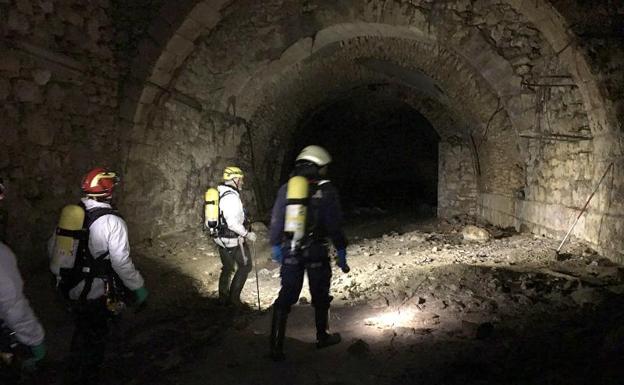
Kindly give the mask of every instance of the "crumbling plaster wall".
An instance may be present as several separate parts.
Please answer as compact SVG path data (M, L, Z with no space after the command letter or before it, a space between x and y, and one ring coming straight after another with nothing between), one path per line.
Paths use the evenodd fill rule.
M246 130L243 124L215 114L204 114L170 99L141 133L135 132L135 139L127 161L129 166L126 178L132 182L125 185L124 192L124 211L133 227L133 234L139 239L145 239L191 228L200 231L202 221L203 193L211 185L215 186L220 182L224 166L237 165L249 170L249 157L239 156L239 149L246 141ZM146 212L153 221L145 226ZM253 197L247 193L245 197L248 201Z

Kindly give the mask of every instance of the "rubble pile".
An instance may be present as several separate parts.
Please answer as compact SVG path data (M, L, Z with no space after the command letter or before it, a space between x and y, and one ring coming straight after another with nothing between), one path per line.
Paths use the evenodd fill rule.
M434 384L472 384L497 383L512 375L534 384L544 377L563 379L575 372L579 360L587 361L587 354L594 349L597 357L621 356L622 329L618 327L619 314L610 307L624 302L624 269L580 243L569 243L557 258L552 254L557 242L541 237L460 221L387 229L381 237L353 237L347 251L351 272L345 275L335 267L332 279L332 329L343 334L344 343L318 357L313 348L313 325L310 296L305 283L298 305L293 308L287 342L292 359L299 366L296 383L356 383L369 384L410 383L418 379ZM252 383L261 376L277 379L284 375L281 370L264 361L271 304L279 289L279 266L270 260L266 246L258 247L256 260L262 312L257 312L256 275L252 272L242 295L250 309L242 311L216 306L215 299L220 262L208 239L198 240L188 235L157 240L140 248L158 263L148 268L147 275L160 274L162 287L153 288L167 293L167 302L157 300L155 307L124 333L126 341L122 356L133 358L126 373L132 373L135 362L141 362L139 382L196 383L209 372L219 384ZM464 239L465 226L476 226L491 236L487 241L475 241ZM609 360L588 360L587 368L601 369L606 377L618 371ZM346 356L351 360L340 376L325 368ZM566 368L565 372L543 373L544 364ZM539 358L539 352L546 348L549 352L546 359ZM523 372L519 370L512 362L523 362ZM249 366L256 369L243 372L236 368ZM175 273L164 271L174 267ZM264 238L267 231L259 229Z

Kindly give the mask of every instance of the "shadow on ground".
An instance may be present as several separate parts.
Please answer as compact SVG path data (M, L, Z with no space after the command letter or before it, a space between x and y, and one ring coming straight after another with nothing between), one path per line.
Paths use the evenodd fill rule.
M180 384L198 385L271 384L330 385L381 384L476 385L495 384L534 385L621 384L624 373L624 304L621 268L578 256L563 262L485 266L449 262L438 266L391 264L375 255L353 257L354 267L349 279L368 280L371 272L385 272L376 285L348 286L348 290L366 291L366 297L348 296L335 302L331 317L332 330L342 332L343 343L318 352L314 346L313 309L308 305L295 305L289 319L286 345L287 361L274 364L267 356L270 314L220 307L209 295L203 271L191 278L189 271L205 265L184 250L174 257L164 250L162 254L137 254L134 258L151 292L149 307L138 314L130 307L116 328L103 373L103 384L159 385ZM43 266L41 271L26 278L33 304L46 329L50 355L43 370L30 383L59 385L73 327L71 319L55 299ZM373 315L411 308L415 315L404 324L381 324L368 321ZM363 223L376 232L389 227ZM478 263L497 262L493 256L484 256ZM427 241L413 241L429 250ZM406 254L413 260L418 253L413 250ZM403 243L386 236L386 243ZM399 258L390 253L389 260Z
M478 325L463 321L467 314L453 310L439 313L437 322L430 324L418 319L413 325L376 327L366 325L366 318L378 310L365 305L334 307L332 314L332 330L341 332L344 340L340 345L319 351L314 348L313 311L310 306L295 306L289 318L286 346L287 361L276 364L267 358L267 337L270 319L269 314L249 315L249 322L241 322L224 332L220 331L188 350L190 354L158 376L130 382L134 384L152 383L165 384L328 384L437 384L441 385L472 384L621 384L624 359L624 328L620 325L624 310L624 299L620 295L605 290L602 304L577 306L571 302L555 303L547 296L532 298L516 305L510 312L494 315L484 310L483 318L492 320ZM499 275L518 276L517 270L483 268L485 273L494 271ZM534 275L534 284L554 279L545 275ZM203 324L207 331L214 327L207 318ZM417 310L416 319L427 314Z
M202 359L202 352L219 343L224 330L246 324L252 312L219 305L215 299L200 295L203 283L156 259L135 254L133 260L143 275L150 294L147 306L139 311L131 306L113 323L111 338L102 375L102 384L155 384L166 383L162 375L175 372L175 368L186 362ZM28 296L46 331L46 344L48 348L48 355L40 370L34 376L26 375L20 380L24 384L61 384L66 374L64 369L73 330L73 319L55 292L50 275L43 265L27 276Z

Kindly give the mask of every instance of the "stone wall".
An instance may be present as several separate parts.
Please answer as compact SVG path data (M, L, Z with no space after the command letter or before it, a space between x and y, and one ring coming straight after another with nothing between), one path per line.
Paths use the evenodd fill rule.
M598 81L600 90L606 98L604 107L611 118L598 132L594 132L593 151L594 162L597 166L592 173L591 186L592 189L609 165L614 164L613 170L609 173L591 204L588 213L584 218L584 224L575 234L578 238L589 239L600 250L605 252L620 262L624 261L624 194L624 65L624 3L616 1L604 2L588 2L576 0L564 1L559 0L553 2L568 22L576 38L571 41L572 46L579 48L590 64L592 73ZM579 197L574 206L577 213L587 197Z
M293 128L302 116L341 93L391 83L401 99L423 113L444 139L456 135L474 142L479 196L475 198L478 213L497 224L522 226L538 233L561 236L610 162L615 164L574 235L588 241L611 258L623 260L624 165L623 38L624 7L617 2L489 0L410 1L350 0L340 2L277 0L259 2L216 0L135 0L123 1L0 0L0 125L2 129L0 172L8 182L8 239L22 256L39 256L63 203L77 200L80 177L91 165L104 164L127 171L123 196L132 233L139 238L180 230L197 222L197 196L227 162L237 160L265 183L257 183L253 196L261 212L266 209L279 175L279 164ZM176 167L164 166L161 156Z
M237 165L246 171L250 181L253 181L249 156L240 156L239 149L247 144L245 125L238 121L233 120L224 115L209 113L201 113L183 104L171 101L165 103L149 125L142 131L134 130L131 151L127 163L126 183L123 190L124 198L122 208L127 218L132 236L136 239L144 239L189 229L200 230L202 221L204 193L208 187L215 186L221 182L223 170L227 165ZM253 203L253 191L247 190L243 196L247 202Z
M606 106L617 115L617 124L620 130L624 130L624 69L621 64L624 60L624 3L617 1L610 1L590 2L578 0L554 0L553 4L566 19L576 38L569 43L580 48L591 65L593 71L607 95L610 105Z
M477 181L474 158L468 144L460 138L456 137L451 137L439 143L438 194L438 204L437 215L441 218L449 218L453 216L463 214L476 215L477 191Z
M516 192L526 186L529 177L536 188L550 191L550 179L538 179L542 165L529 164L530 143L520 135L542 135L544 130L536 129L536 121L549 123L548 132L565 133L588 131L587 117L579 96L573 92L568 94L551 93L548 102L548 115L537 116L536 107L542 96L536 88L526 84L539 83L542 77L554 75L571 78L569 72L557 59L557 54L536 25L524 15L526 6L514 2L486 1L469 2L457 0L436 4L425 2L366 2L350 1L334 4L313 2L303 10L295 1L272 1L261 4L234 3L210 19L218 28L206 30L195 43L196 48L172 84L176 91L191 98L203 109L235 115L251 124L257 141L263 144L256 153L263 180L272 184L279 176L280 149L291 142L289 134L302 116L341 92L370 84L388 82L388 78L412 86L403 99L413 99L418 106L442 105L425 114L439 131L451 126L462 137L472 137L475 143L480 192L513 202ZM443 92L415 96L415 89L427 89L426 84L418 84L418 73L424 73ZM496 222L494 211L483 205L497 200L479 199L482 215ZM451 115L459 124L452 124L429 117ZM513 209L501 223L511 223L516 214ZM557 183L575 176L559 173ZM534 191L525 191L530 199L542 199L532 195ZM444 138L454 133L440 133Z
M110 16L111 10L109 1L56 1L0 0L0 154L0 174L5 177L9 191L8 199L3 204L9 213L7 241L14 247L22 262L29 257L31 264L43 265L45 241L52 233L61 208L65 203L76 202L80 195L79 185L82 175L93 165L120 166L119 144L117 132L118 100L118 74L111 45L114 33Z
M557 53L530 65L530 70L524 78L527 88L535 94L534 121L529 130L520 132L520 150L523 154L526 177L519 197L487 193L481 195L479 201L481 215L497 224L507 224L552 237L562 238L574 221L605 170L613 162L615 167L608 175L572 234L618 262L624 260L624 241L621 235L624 191L620 177L624 166L621 117L608 123L595 117L600 109L613 116L621 116L621 96L624 72L619 64L622 60L623 44L622 7L608 2L553 1L553 5L566 17L575 36L566 36L566 40L558 41ZM563 59L574 49L581 51L572 55L585 54L593 74L584 73L584 77L595 75L599 88L594 90L585 88L582 82L574 82L568 74L581 71L578 62L564 64ZM602 105L596 103L601 99L606 102ZM588 110L594 116L589 120Z

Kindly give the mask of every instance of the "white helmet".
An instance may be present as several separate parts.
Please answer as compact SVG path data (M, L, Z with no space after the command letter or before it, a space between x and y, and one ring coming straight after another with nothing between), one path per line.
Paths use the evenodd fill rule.
M304 148L299 154L296 159L296 161L305 160L309 161L315 164L319 167L322 167L330 163L332 159L328 152L324 148L315 145L311 145Z

